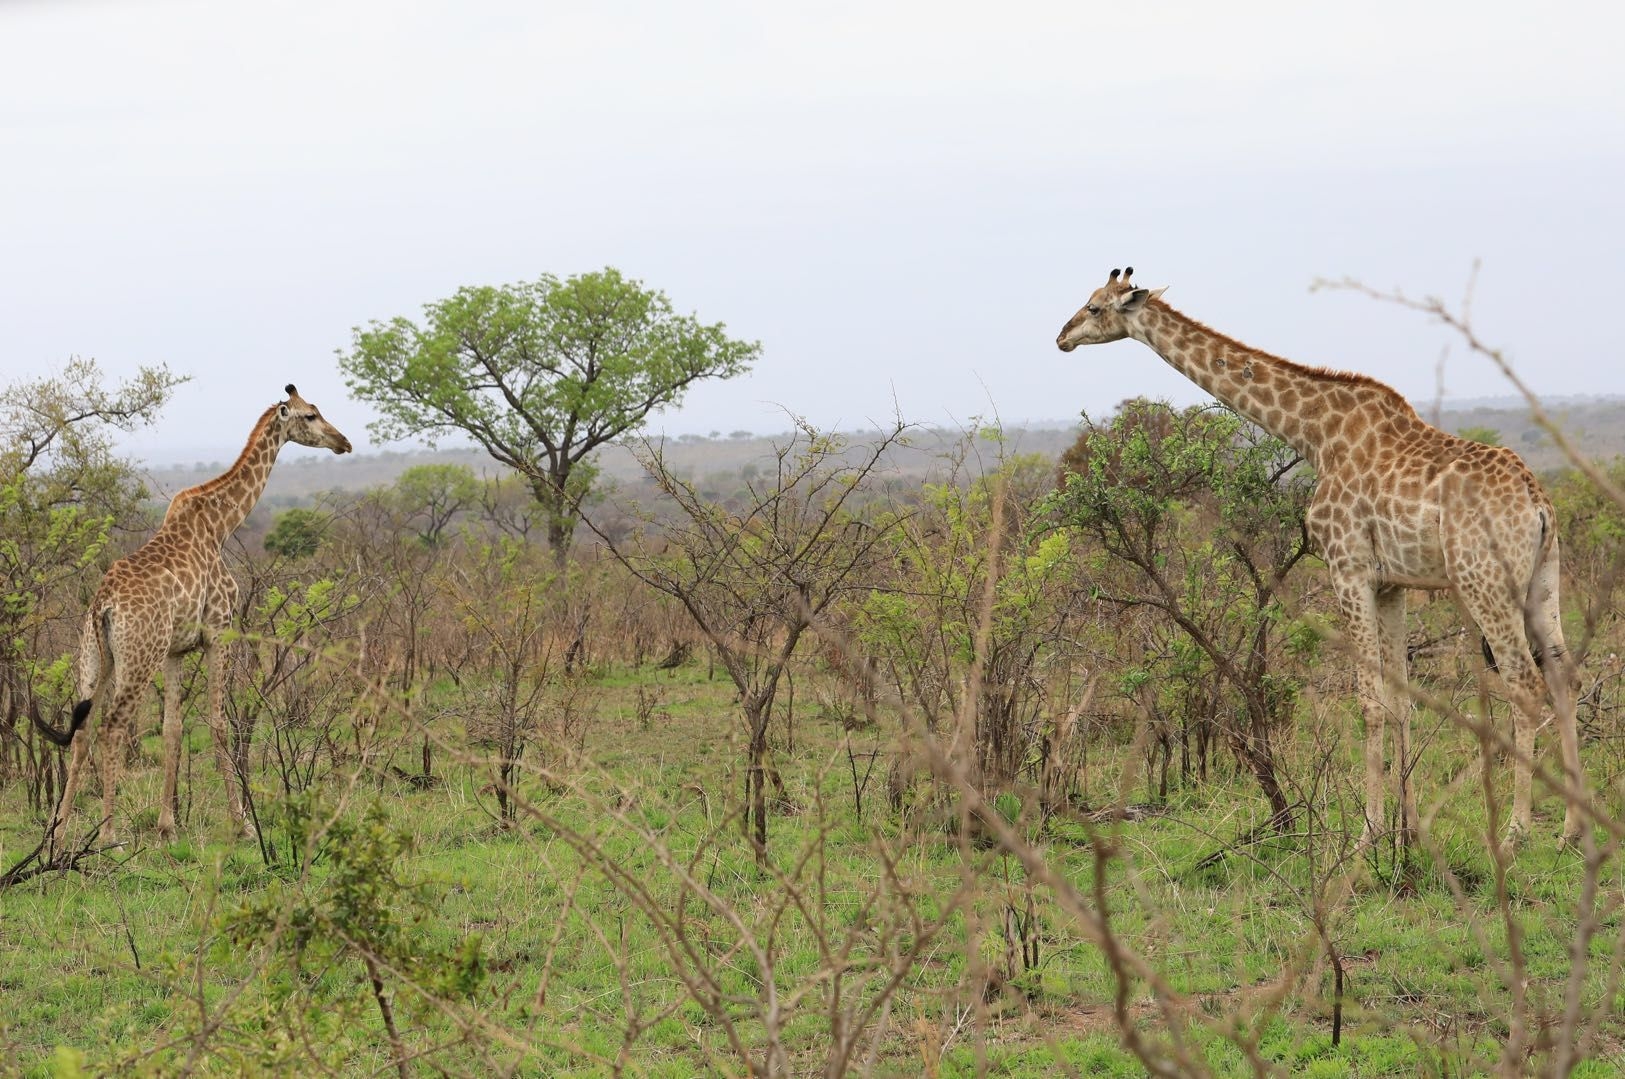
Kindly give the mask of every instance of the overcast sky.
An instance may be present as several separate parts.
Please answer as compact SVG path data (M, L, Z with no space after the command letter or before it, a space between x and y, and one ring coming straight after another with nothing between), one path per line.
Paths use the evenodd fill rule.
M820 3L125 3L0 3L0 378L8 381L90 355L115 375L161 361L189 376L156 429L125 444L149 460L239 447L256 415L292 380L366 451L370 410L349 398L334 359L358 323L420 312L455 289L614 266L765 349L751 376L697 387L655 429L782 431L787 408L825 426L860 427L893 411L915 422L1066 420L1142 393L1190 403L1201 393L1132 341L1061 355L1054 334L1111 268L1130 263L1174 305L1233 337L1291 359L1370 372L1421 402L1433 398L1447 335L1417 316L1348 294L1308 291L1314 278L1354 276L1378 287L1457 297L1480 258L1477 325L1543 394L1625 393L1625 363L1612 315L1625 295L1625 69L1617 55L1625 20L1618 5L1359 3ZM1482 362L1454 348L1442 376L1449 399L1509 392Z

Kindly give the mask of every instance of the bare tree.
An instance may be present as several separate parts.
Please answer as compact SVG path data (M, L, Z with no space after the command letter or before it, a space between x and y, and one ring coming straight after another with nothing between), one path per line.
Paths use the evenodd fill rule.
M743 827L755 845L758 862L765 862L767 847L768 728L778 690L804 634L843 595L864 587L896 518L867 513L859 503L869 477L877 470L887 450L901 440L907 427L899 421L870 444L848 454L845 443L800 421L790 440L775 450L775 466L766 483L748 483L742 504L734 512L708 499L670 467L659 443L643 442L640 458L657 488L676 509L662 525L652 522L641 546L613 540L589 518L588 523L614 554L637 578L681 602L738 690L749 737Z

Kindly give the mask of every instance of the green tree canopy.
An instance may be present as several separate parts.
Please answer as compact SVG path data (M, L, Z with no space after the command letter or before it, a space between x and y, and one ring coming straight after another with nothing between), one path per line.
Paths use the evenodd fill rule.
M462 464L440 463L412 466L399 476L393 488L403 510L410 514L419 536L427 546L438 546L442 541L445 530L459 512L478 503L483 492L482 484L471 468Z
M82 502L113 510L125 509L139 492L128 465L114 457L110 430L132 431L154 420L176 386L186 381L163 366L140 369L134 377L108 389L97 361L75 357L57 373L17 382L0 390L0 481L20 481L26 474L37 509Z
M350 389L382 412L370 429L381 438L421 437L430 444L448 434L468 435L498 461L522 474L549 515L549 539L561 559L582 499L592 487L593 470L587 456L598 446L637 429L651 412L677 403L691 383L709 377L729 378L744 372L761 352L759 343L732 340L721 323L705 324L692 315L677 315L666 295L608 268L562 279L546 273L533 282L504 286L464 287L449 298L426 306L421 325L403 317L356 328L351 349L338 355Z

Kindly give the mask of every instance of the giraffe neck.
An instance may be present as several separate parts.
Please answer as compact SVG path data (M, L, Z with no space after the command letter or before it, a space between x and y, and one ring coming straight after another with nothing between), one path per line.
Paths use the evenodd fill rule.
M277 456L285 441L284 426L275 422L276 410L274 405L261 416L234 464L224 473L202 484L182 491L174 497L166 514L162 529L184 529L189 538L218 550L246 518L260 499Z
M1178 371L1240 415L1287 443L1317 471L1324 471L1324 458L1330 442L1346 427L1354 412L1367 411L1373 424L1389 417L1415 417L1414 409L1393 389L1366 377L1300 365L1243 345L1214 331L1158 300L1149 302L1135 321L1130 334L1153 350Z

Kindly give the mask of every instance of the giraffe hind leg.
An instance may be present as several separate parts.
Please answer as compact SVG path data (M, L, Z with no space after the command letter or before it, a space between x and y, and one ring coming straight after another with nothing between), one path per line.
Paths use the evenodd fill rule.
M68 827L72 819L75 799L82 781L89 753L91 733L88 729L72 738L68 766L60 797L48 830L47 845L53 856L58 847L69 841Z
M182 662L180 656L167 656L164 665L165 680L163 697L164 705L162 727L163 759L163 780L157 829L161 840L173 840L176 830L176 813L178 770L183 730L181 708L182 684Z
M1512 808L1506 824L1507 847L1516 847L1530 832L1532 813L1532 763L1545 686L1528 641L1521 611L1508 604L1492 604L1483 596L1463 592L1462 601L1483 632L1487 648L1497 660L1493 669L1499 676L1510 702L1514 727ZM1492 788L1490 779L1495 767L1495 753L1486 745L1483 762L1486 775L1486 791ZM1487 715L1482 722L1492 722Z
M1339 575L1334 572L1333 583L1344 621L1347 642L1355 657L1358 700L1364 724L1364 779L1366 802L1359 846L1362 850L1371 848L1385 821L1384 804L1385 797L1384 764L1388 703L1382 670L1383 662L1382 634L1375 592L1368 583L1350 575Z
M103 812L98 841L106 846L115 843L117 832L114 821L117 785L128 748L129 730L131 718L140 704L144 683L137 683L134 687L124 683L112 698L100 730L100 762L103 802Z
M112 651L113 611L105 607L97 617L94 606L86 615L81 632L78 663L78 688L81 698L73 708L67 731L58 731L44 723L36 712L33 716L35 724L48 740L70 749L68 766L61 794L47 830L47 846L53 854L59 843L66 842L75 801L88 761L93 732L87 726L97 703L110 690L117 674Z
M1403 588L1387 588L1376 593L1381 669L1382 706L1387 718L1394 721L1395 743L1392 765L1392 783L1398 800L1401 849L1410 850L1418 838L1419 820L1412 774L1414 764L1411 737L1412 703L1409 690L1405 624L1406 596Z

